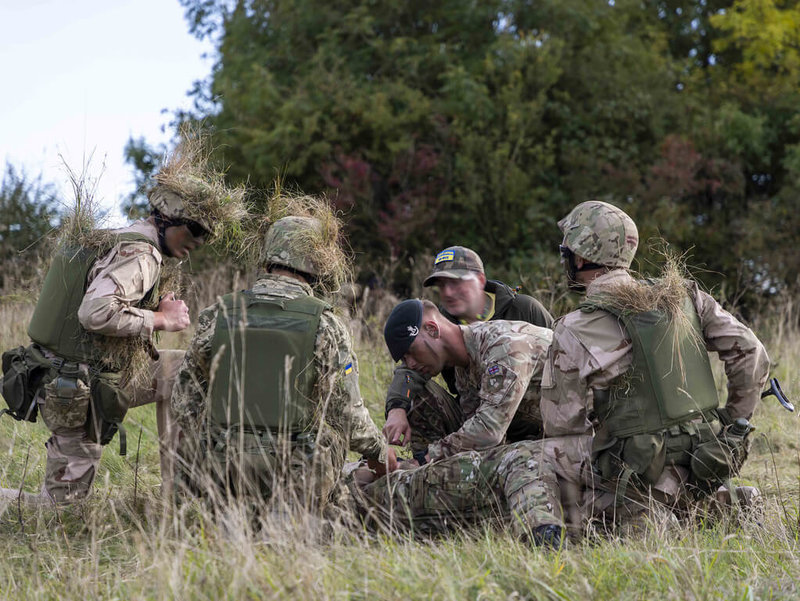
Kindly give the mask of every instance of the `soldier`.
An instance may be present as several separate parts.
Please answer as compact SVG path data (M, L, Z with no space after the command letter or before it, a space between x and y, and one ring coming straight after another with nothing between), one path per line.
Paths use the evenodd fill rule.
M600 201L580 203L558 224L564 235L561 251L569 287L586 295L579 308L557 321L542 380L541 407L546 437L543 448L558 473L561 498L570 526L578 530L587 518L614 515L618 518L634 514L652 498L672 508L694 496L711 492L736 471L746 455L748 425L768 374L769 357L754 333L724 309L669 261L662 277L653 281L636 281L628 271L638 245L638 230L629 216L619 208ZM727 403L720 408L707 351L715 351L724 364L728 383Z
M550 329L554 319L539 301L528 295L520 294L502 282L486 279L482 260L473 250L460 246L451 246L437 254L430 275L424 280L423 287L433 286L438 290L441 304L440 309L443 316L452 322L463 325L494 320L522 321ZM386 421L383 432L391 444L409 444L414 436L414 446L419 447L446 434L439 424L442 415L457 414L458 401L435 383L427 383L428 378L404 365L396 368L393 380L387 392L386 407ZM453 368L446 367L441 373L450 391L454 396L457 390Z
M458 402L439 387L445 397L438 402L439 412L430 413L439 420L428 431L439 435L429 441L422 438L412 440L412 450L416 461L421 465L468 450L482 451L510 441L541 437L542 432L539 405L539 386L544 358L552 336L551 330L522 322L497 321L481 322L466 326L454 324L442 315L431 301L407 300L397 305L386 322L384 336L392 357L396 361L403 360L408 367L428 378L437 375L446 367L454 367ZM429 381L426 390L434 395Z
M314 296L312 284L321 286L343 268L344 256L338 245L338 222L328 210L313 217L289 216L275 221L265 236L262 263L264 270L250 290L226 296L200 314L198 327L179 372L172 398L172 411L183 433L179 446L179 486L221 502L227 493L239 498L285 501L319 511L338 496L339 475L349 449L369 459L373 468L396 468L395 452L387 445L361 399L358 382L358 364L347 329L328 304Z
M552 492L558 490L553 470L542 464L541 441L522 441L513 444L495 447L486 451L467 451L415 468L398 470L376 480L372 471L361 468L353 472L349 484L358 508L366 522L391 528L411 529L420 533L440 532L458 526L473 524L497 517L507 524L514 535L537 544L557 548L561 545L562 527L557 513L560 501Z
M154 331L181 331L190 324L187 305L171 291L159 291L163 256L183 259L215 235L226 221L239 219L243 210L241 193L212 186L168 163L156 177L156 184L149 193L151 216L128 227L110 231L95 231L82 247L69 240L61 244L50 266L28 330L33 346L16 349L38 375L27 383L30 404L13 393L15 383L10 370L4 376L4 395L9 405L16 405L18 418L35 419L37 409L52 434L46 445L46 475L41 495L22 494L24 501L71 504L89 495L104 445L120 430L120 452L124 454L124 431L120 425L129 406L157 401L160 438L164 444L169 436L166 409L181 351L156 351L152 341ZM154 361L145 382L139 384L129 368L138 352L147 352ZM18 490L2 489L1 495L7 499L21 496ZM16 374L27 379L28 371ZM162 470L168 465L162 456Z

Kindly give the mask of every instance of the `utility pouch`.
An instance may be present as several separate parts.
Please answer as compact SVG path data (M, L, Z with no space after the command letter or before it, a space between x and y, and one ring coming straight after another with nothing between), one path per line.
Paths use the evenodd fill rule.
M690 464L690 468L693 476L698 482L711 484L724 482L731 476L734 470L734 456L732 450L725 440L718 438L701 444L693 450Z
M627 471L636 476L637 482L647 485L655 483L661 475L666 463L667 448L664 435L660 433L654 434L642 434L620 439L612 439L608 445L594 450L594 468L604 480L613 481L619 478L621 474Z
M120 431L120 455L126 455L126 437L122 423L130 404L130 398L121 388L121 377L119 373L111 372L95 373L92 378L91 393L91 408L88 432L89 439L102 445L108 444L117 432Z
M753 428L745 419L740 418L733 423L724 427L720 433L712 439L699 445L693 452L690 466L694 477L701 483L709 485L719 484L737 474L748 455L750 446L749 434Z
M2 395L8 407L0 413L7 413L17 420L36 421L38 410L37 404L34 400L37 391L50 373L51 363L32 347L20 347L2 353Z
M44 387L44 396L39 398L39 410L46 425L52 431L63 428L76 428L84 426L87 421L90 397L90 389L83 376L77 373L59 373L49 382Z

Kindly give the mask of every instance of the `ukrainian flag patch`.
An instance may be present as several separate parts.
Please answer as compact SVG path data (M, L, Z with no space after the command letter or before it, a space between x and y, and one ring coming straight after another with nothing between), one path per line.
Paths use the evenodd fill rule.
M438 264L445 261L450 261L454 260L454 252L451 250L447 250L439 253L436 257L434 264Z
M350 362L344 367L344 371L345 375L349 375L353 370L353 366L352 362Z

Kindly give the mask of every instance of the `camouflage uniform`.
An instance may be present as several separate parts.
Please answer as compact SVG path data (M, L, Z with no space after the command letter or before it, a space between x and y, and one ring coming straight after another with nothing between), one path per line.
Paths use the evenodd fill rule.
M523 538L529 537L532 530L545 525L562 525L559 497L552 493L558 488L555 473L542 453L541 441L523 441L514 444L495 447L484 451L466 451L414 469L396 471L369 484L359 486L354 479L349 485L360 511L370 521L393 528L412 529L422 533L443 531L455 526L495 517L507 523L515 534Z
M484 287L487 304L482 314L477 316L478 321L521 321L552 330L553 318L544 306L536 299L528 295L521 294L500 281L487 280ZM425 387L428 380L425 376L401 364L395 370L393 380L388 389L385 409L386 413L395 408L402 408L407 412L412 431L418 427L425 427L425 422L420 417L419 413L412 410L414 404L419 404L421 400L416 398ZM467 273L484 273L482 260L473 250L458 246L448 248L438 254L431 273L424 281L424 286L434 285L438 277L458 278ZM442 377L447 385L447 389L455 395L457 391L453 368L447 367L442 372ZM466 321L452 315L440 305L439 309L443 316L452 322L468 325ZM450 411L457 410L457 402L449 402ZM436 387L435 395L441 395L444 391Z
M145 242L135 241L124 241L117 244L107 253L94 262L87 279L87 288L78 312L80 323L87 331L107 336L122 337L139 337L150 342L153 331L153 312L138 306L159 278L162 258L156 247ZM42 417L52 434L46 444L47 460L44 488L52 499L58 502L72 502L88 496L95 477L102 451L101 445L88 439L85 427L87 404L72 407L79 415L61 415L49 410L56 404L49 386L39 392ZM182 358L182 351L162 351L160 359L151 364L151 376L143 385L129 385L127 392L132 398L133 406L157 401L159 425L166 430L165 411L177 368ZM142 221L113 233L135 232L144 235L158 243L156 228L150 222ZM56 359L57 355L43 348L43 352L49 359ZM89 366L84 364L82 368L88 372Z
M550 330L522 322L492 321L460 327L469 357L468 368L455 367L456 385L459 394L456 400L434 382L428 382L411 414L415 416L412 428L412 449L416 452L426 449L432 461L468 450L485 450L504 443L507 438L511 441L541 437L542 432L539 405L539 388L544 358L552 337Z
M340 473L349 449L370 458L386 462L387 445L371 418L361 398L358 383L358 367L350 336L343 323L329 308L322 312L316 337L314 367L317 377L314 393L318 419L313 451L289 443L282 434L274 435L271 440L276 447L287 446L289 457L270 465L277 480L290 485L297 496L304 501L324 504L326 500L335 495ZM208 475L219 482L219 474L209 473L218 469L209 459L206 449L211 448L230 435L222 430L207 432L208 389L212 362L211 349L219 306L214 304L200 314L198 327L179 371L171 402L172 412L183 433L179 449L179 484L197 489ZM310 286L287 276L267 274L260 277L251 291L257 297L271 299L291 299L313 294ZM262 494L275 487L273 483L248 482L249 474L258 472L259 465L247 465L249 456L262 467L265 460L263 448L254 435L245 434L242 441L244 456L234 458L238 468L248 474L236 473L235 478L243 477L242 490ZM238 445L238 439L235 433L232 440ZM277 368L265 365L265 369Z
M633 364L633 346L630 338L616 316L602 310L587 312L576 310L557 321L542 377L541 408L546 438L543 450L559 475L559 493L570 525L578 530L587 518L600 515L614 505L614 493L602 487L593 470L592 457L594 438L600 424L594 411L594 390L608 390L619 384ZM752 331L727 312L710 296L693 284L688 292L699 317L705 347L710 351L715 351L724 363L728 382L727 408L732 418L751 416L768 373L769 360L765 350ZM634 281L626 270L633 257L638 239L634 224L626 214L625 231L608 223L603 203L586 203L595 205L592 211L583 213L577 223L569 217L559 223L576 254L596 263L618 267L592 280L586 288L587 301L603 297L604 290ZM685 467L667 465L651 490L659 501L672 505L684 495L689 474Z

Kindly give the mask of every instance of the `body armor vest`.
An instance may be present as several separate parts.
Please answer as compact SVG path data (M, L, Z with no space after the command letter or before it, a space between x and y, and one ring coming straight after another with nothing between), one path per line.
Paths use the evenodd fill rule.
M264 431L298 433L308 430L313 422L315 403L311 400L317 375L314 366L315 343L321 312L329 306L321 300L309 296L292 299L267 299L248 292L226 295L218 314L210 351L217 369L212 374L209 418L212 425L224 427L242 426L245 431L257 432Z
M616 308L592 301L583 303L580 310L589 311L600 309L616 315L631 338L633 346L633 363L630 371L606 394L595 394L595 413L610 437L625 438L636 435L661 432L702 416L714 418L708 413L718 408L719 401L707 351L704 344L698 316L690 298L686 295L682 309L691 324L691 330L676 337L669 317L661 311L651 311L640 313L627 313Z
M92 365L102 364L105 353L93 342L91 333L85 330L78 320L78 311L87 288L87 276L96 259L117 243L127 241L141 241L156 246L155 242L143 234L132 232L117 234L109 247L92 249L86 248L64 247L58 250L52 261L42 287L27 333L33 341L67 360ZM157 292L158 282L138 304L144 306L151 302Z

